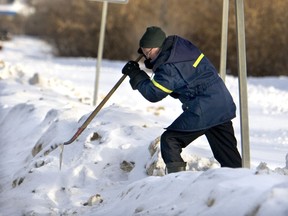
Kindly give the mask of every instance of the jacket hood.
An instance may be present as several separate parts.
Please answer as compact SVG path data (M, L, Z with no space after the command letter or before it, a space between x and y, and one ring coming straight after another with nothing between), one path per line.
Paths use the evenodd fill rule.
M173 35L167 37L163 44L162 49L159 55L152 63L156 62L153 68L154 70L160 66L160 65L168 63L177 63L187 61L192 61L196 60L201 53L198 48L189 41L185 39L175 35Z

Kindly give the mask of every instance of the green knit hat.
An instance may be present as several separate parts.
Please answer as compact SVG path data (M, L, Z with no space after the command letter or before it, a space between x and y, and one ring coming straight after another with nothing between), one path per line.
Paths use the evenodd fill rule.
M161 28L153 26L146 28L146 31L140 40L139 45L144 48L152 48L161 47L163 43L166 38L166 36L165 32L163 32Z

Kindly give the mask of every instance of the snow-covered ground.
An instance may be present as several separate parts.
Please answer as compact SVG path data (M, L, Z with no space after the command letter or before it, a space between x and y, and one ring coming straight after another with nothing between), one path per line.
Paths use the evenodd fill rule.
M238 216L247 215L288 216L288 210L288 118L288 77L248 78L248 85L251 158L251 169L242 168L238 169L221 168L213 157L205 137L200 138L183 150L183 157L188 163L187 172L164 175L164 164L159 154L159 142L157 138L164 130L181 112L181 104L172 98L166 98L161 102L153 104L147 101L136 91L132 91L127 78L76 141L64 148L62 171L59 170L59 158L60 148L56 146L70 139L95 107L90 105L93 96L96 59L78 58L56 58L51 55L51 48L42 41L26 37L16 37L11 41L3 43L3 48L0 52L0 216L41 215L141 216L152 215L162 216L179 215L185 216L204 215ZM121 70L125 62L105 60L102 65L100 79L98 103L102 100L122 75ZM226 82L238 106L238 78L228 76ZM238 147L241 153L239 111L237 117L233 121L237 138L239 142Z

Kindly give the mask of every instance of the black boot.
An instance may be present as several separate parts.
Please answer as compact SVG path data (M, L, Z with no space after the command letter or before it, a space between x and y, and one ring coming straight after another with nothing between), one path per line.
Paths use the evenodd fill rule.
M167 173L170 174L168 173L173 173L182 171L186 171L186 162L170 162L172 163L167 163L166 165Z

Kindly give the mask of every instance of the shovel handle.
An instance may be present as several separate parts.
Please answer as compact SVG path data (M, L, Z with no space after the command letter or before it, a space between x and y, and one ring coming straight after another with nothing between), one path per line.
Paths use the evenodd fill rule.
M90 115L83 124L79 127L77 131L74 135L69 141L65 142L64 141L64 145L68 145L70 144L77 139L77 138L85 129L97 114L102 108L112 95L121 84L127 76L128 75L124 74L122 76L114 86L100 103ZM138 56L138 58L134 61L139 62L143 56L143 54L142 54Z

